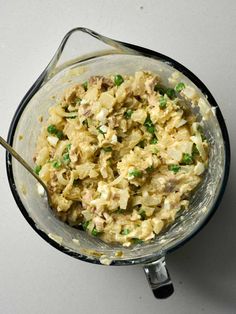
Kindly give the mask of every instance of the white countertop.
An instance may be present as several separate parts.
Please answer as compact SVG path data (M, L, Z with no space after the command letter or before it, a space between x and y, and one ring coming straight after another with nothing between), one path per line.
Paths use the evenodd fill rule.
M207 85L219 104L226 121L231 139L232 157L231 172L226 192L219 209L206 227L191 241L167 257L168 266L175 286L175 294L167 300L162 301L154 299L141 267L107 267L88 264L70 257L53 248L37 235L24 218L18 209L10 191L5 171L5 152L0 147L0 192L1 200L0 233L0 314L53 314L76 313L117 314L124 313L139 314L143 313L184 314L231 314L236 313L236 172L236 105L235 101L236 79L236 44L235 40L236 20L236 2L232 0L220 1L208 0L125 1L94 1L90 0L54 1L41 0L29 1L0 0L0 134L6 138L10 122L21 99L52 57L62 38L67 31L77 26L85 26L110 37L150 48L172 57L190 69Z

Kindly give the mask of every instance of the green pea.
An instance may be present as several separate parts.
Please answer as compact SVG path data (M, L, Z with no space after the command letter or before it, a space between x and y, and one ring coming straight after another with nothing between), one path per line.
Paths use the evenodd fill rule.
M55 125L49 125L47 128L48 133L52 134L56 134L58 130L57 129Z
M175 173L176 173L182 168L178 165L174 164L173 165L169 165L168 168L169 170L174 172Z
M144 123L144 124L146 127L149 126L153 126L153 124L151 120L150 115L148 114L146 119Z
M114 82L116 86L120 86L124 81L123 77L121 75L117 74L114 78Z
M174 99L176 97L176 93L174 89L170 88L169 87L166 91L166 94L170 99Z
M150 115L148 115L144 123L144 127L145 126L147 131L152 134L155 132L155 127L152 121L151 120Z
M63 155L63 159L64 163L69 163L71 161L70 158L69 153L67 153Z
M143 177L142 176L142 171L141 171L137 169L133 169L135 170L130 170L128 174L130 175L128 176L133 176L137 178Z
M146 214L144 210L143 210L138 214L141 216L141 220L145 220L147 218Z
M63 132L61 131L57 131L56 134L57 137L61 140L64 136Z
M157 144L158 140L155 136L150 140L150 144Z
M159 92L160 95L164 95L166 91L166 90L163 86L156 84L154 88L154 91Z
M59 161L54 161L52 165L55 169L59 169L61 166L61 162Z
M34 169L34 171L38 176L40 171L42 167L43 166L38 165L36 165Z
M193 164L193 158L190 154L186 153L184 153L182 159L181 163L185 165L188 165Z
M185 84L182 82L178 83L175 87L175 90L178 92L182 91L185 87Z
M153 126L149 126L146 128L149 133L153 134L155 131L155 127Z
M62 139L64 136L63 132L58 130L55 125L49 125L47 129L48 133L55 135L60 139Z
M124 116L126 119L130 119L133 112L133 110L132 109L128 109L124 114Z
M86 221L82 223L82 227L84 231L86 231L90 222L91 221Z
M121 234L123 235L127 235L131 232L130 231L129 229L125 229L121 231Z
M162 96L159 101L159 105L160 109L165 109L167 105L167 99L163 97L165 96Z
M97 236L101 233L94 227L91 233L93 236Z

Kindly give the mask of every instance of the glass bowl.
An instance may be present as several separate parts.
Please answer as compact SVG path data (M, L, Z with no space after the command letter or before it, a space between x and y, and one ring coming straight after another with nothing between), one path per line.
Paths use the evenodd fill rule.
M93 75L120 74L133 74L138 70L149 70L160 75L165 85L170 85L168 78L176 71L179 76L179 80L192 87L204 103L204 110L197 105L193 111L199 121L203 122L209 144L209 166L200 185L192 196L189 210L181 213L171 227L153 240L148 243L139 244L128 248L117 245L110 245L77 229L71 227L56 219L45 200L39 196L35 179L16 161L7 152L6 163L9 182L13 195L19 208L26 219L36 232L49 243L60 251L86 262L111 265L128 265L141 264L148 279L155 296L159 298L168 297L174 290L165 263L166 254L176 249L190 239L205 225L217 208L224 192L229 172L230 158L230 149L227 129L218 105L205 85L191 72L179 63L164 55L144 48L116 41L84 28L77 28L70 31L64 38L50 63L27 93L17 109L10 126L8 137L8 142L33 168L33 157L37 138L41 128L38 118L42 116L45 120L48 115L48 108L54 103L53 96L60 97L64 89L74 83L84 81Z

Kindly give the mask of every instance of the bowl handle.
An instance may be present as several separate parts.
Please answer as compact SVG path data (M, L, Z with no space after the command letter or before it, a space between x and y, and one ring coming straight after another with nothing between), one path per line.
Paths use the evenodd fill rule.
M52 77L58 72L71 65L91 59L95 57L102 56L115 53L118 54L130 53L134 54L134 50L127 47L121 43L117 41L99 34L87 28L77 27L68 32L63 39L61 43L54 56L45 70L46 74L45 80L48 80Z
M162 258L156 261L149 264L147 264L143 266L147 279L155 297L159 299L163 299L167 298L173 294L174 290L174 288L170 277L167 269L166 264L165 257L162 257Z

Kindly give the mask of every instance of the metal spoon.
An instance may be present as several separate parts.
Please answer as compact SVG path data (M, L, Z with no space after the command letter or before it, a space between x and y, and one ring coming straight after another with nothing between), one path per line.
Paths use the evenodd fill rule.
M49 192L47 187L43 181L41 179L34 171L31 167L16 151L0 136L0 144L16 159L22 164L25 168L40 184L43 188L45 192L49 206L52 208L52 200Z

